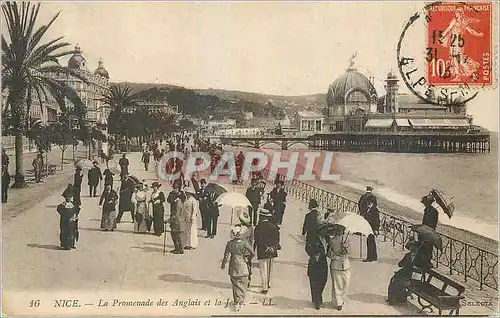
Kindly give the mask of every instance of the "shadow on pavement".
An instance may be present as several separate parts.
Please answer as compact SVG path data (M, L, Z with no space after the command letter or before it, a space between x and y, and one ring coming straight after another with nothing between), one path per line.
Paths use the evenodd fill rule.
M88 228L80 227L79 230L87 231L104 232L102 233L111 232L129 233L134 234L139 234L141 233L136 233L132 230L124 230L116 229L113 231L104 231L99 228Z
M29 247L36 248L38 248L52 250L63 250L60 246L54 245L50 245L48 244L44 245L32 243L26 245Z
M301 235L288 235L298 244L305 244L305 237Z
M168 282L177 282L193 284L204 285L210 286L215 288L224 289L232 289L231 284L227 283L205 280L195 280L188 276L180 274L163 274L158 276L158 279L161 280Z
M397 270L399 260L396 258L378 258L377 262L386 264L393 265L395 266L395 270Z
M274 304L276 304L272 307L281 309L286 310L292 309L299 310L306 308L311 308L313 307L311 301L295 299L288 298L280 296L279 296L272 298Z
M295 261L291 261L275 260L276 265L277 264L280 264L293 266L302 267L306 267L307 269L307 263L304 263Z
M163 246L161 243L162 248L152 247L144 246L146 247L136 246L132 246L132 248L136 249L140 249L144 252L150 252L163 254ZM165 249L166 253L169 253L169 250L174 248L174 246L172 245L167 244Z
M384 300L387 298L386 295L375 294L365 293L357 293L355 294L347 294L347 298L352 300L364 303L376 304L386 306L391 306ZM410 311L412 315L426 315L426 313L419 313L419 308L409 302L407 302L398 306L392 306L395 310L399 311L403 315L408 315Z

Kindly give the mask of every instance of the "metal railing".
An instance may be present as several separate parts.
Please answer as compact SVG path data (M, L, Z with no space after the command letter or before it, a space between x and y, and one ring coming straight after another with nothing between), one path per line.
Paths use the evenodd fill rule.
M433 255L434 266L437 268L445 268L449 275L458 274L467 282L469 279L478 282L481 290L486 286L498 291L498 255L446 235L439 232L443 242L443 248L441 252L434 248ZM303 201L307 201L314 198L319 204L320 208L333 210L333 213L359 213L357 202L339 195L295 179L287 179L283 174L277 174L276 179L283 181L288 194L293 196ZM411 232L410 228L413 224L407 220L389 214L380 210L380 237L383 237L384 242L390 241L394 247L398 246L403 250ZM268 170L263 170L265 180L272 173Z

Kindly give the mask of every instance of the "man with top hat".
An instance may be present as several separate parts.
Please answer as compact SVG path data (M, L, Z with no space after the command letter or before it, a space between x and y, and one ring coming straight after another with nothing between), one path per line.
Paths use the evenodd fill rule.
M75 168L74 180L73 185L73 203L74 205L79 207L81 204L81 185L83 180L83 176L82 167L77 165Z
M372 193L373 189L373 187L371 186L367 186L366 189L366 193L363 194L360 198L358 202L358 207L360 215L362 216L366 213L368 206L368 201L371 201L374 205L376 208L377 204L377 200L376 196Z
M98 187L100 181L103 179L102 174L97 161L94 161L93 164L94 166L89 170L88 175L89 195L91 197L96 197L97 191L97 185Z
M135 189L135 182L130 178L127 172L123 177L119 191L119 210L116 223L120 223L124 212L129 210L131 213L132 222L134 222L134 217L135 207L132 201L132 196Z
M119 164L121 170L120 173L121 178L122 177L128 173L129 160L126 158L126 154L124 152L121 159L120 157Z
M261 277L262 289L262 294L267 294L271 284L271 279L274 261L274 258L278 257L278 250L281 249L279 242L279 228L270 221L273 216L268 210L260 209L259 217L260 219L259 223L254 230L254 251L256 248Z
M281 225L282 224L283 216L285 211L287 194L283 187L284 186L284 182L280 180L278 180L274 189L270 192L270 196L273 202L273 207L275 219L275 221L277 225Z
M250 222L253 223L254 226L257 225L258 217L258 213L259 207L261 203L261 189L257 187L257 179L253 178L252 178L250 187L246 190L246 196L249 201L251 204L250 218Z
M310 199L308 206L309 212L305 215L302 232L302 235L306 235L306 244L311 241L312 242L316 241L318 235L317 231L318 227L322 220L318 211L318 204L316 199Z

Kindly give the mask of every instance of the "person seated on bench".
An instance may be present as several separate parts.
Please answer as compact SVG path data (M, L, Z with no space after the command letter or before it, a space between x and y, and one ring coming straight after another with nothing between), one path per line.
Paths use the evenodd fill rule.
M395 305L404 303L407 301L407 297L411 294L407 289L408 288L414 271L414 267L419 268L422 264L422 255L420 245L420 243L412 237L405 246L409 251L397 265L402 268L395 272L389 283L388 290L388 295L386 302L391 305Z

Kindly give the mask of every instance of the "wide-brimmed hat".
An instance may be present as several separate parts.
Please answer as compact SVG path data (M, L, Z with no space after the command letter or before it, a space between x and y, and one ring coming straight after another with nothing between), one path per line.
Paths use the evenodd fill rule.
M284 185L284 181L280 180L278 180L274 183L277 185Z
M76 165L75 168L75 170L82 170L82 167L78 165Z
M231 231L231 237L236 238L240 238L242 233L242 227L240 226L233 226L230 231Z
M273 215L269 210L262 208L260 208L259 212L259 216L262 217L272 217Z
M435 201L434 197L432 195L428 194L429 195L426 195L422 197L420 202L424 204L429 203L431 203Z
M366 191L373 191L373 187L371 186L366 186Z
M248 211L243 211L238 215L239 217L240 222L246 224L250 224L251 222L251 220Z
M158 188L162 186L161 184L157 182L153 182L151 185L151 187L158 187Z

